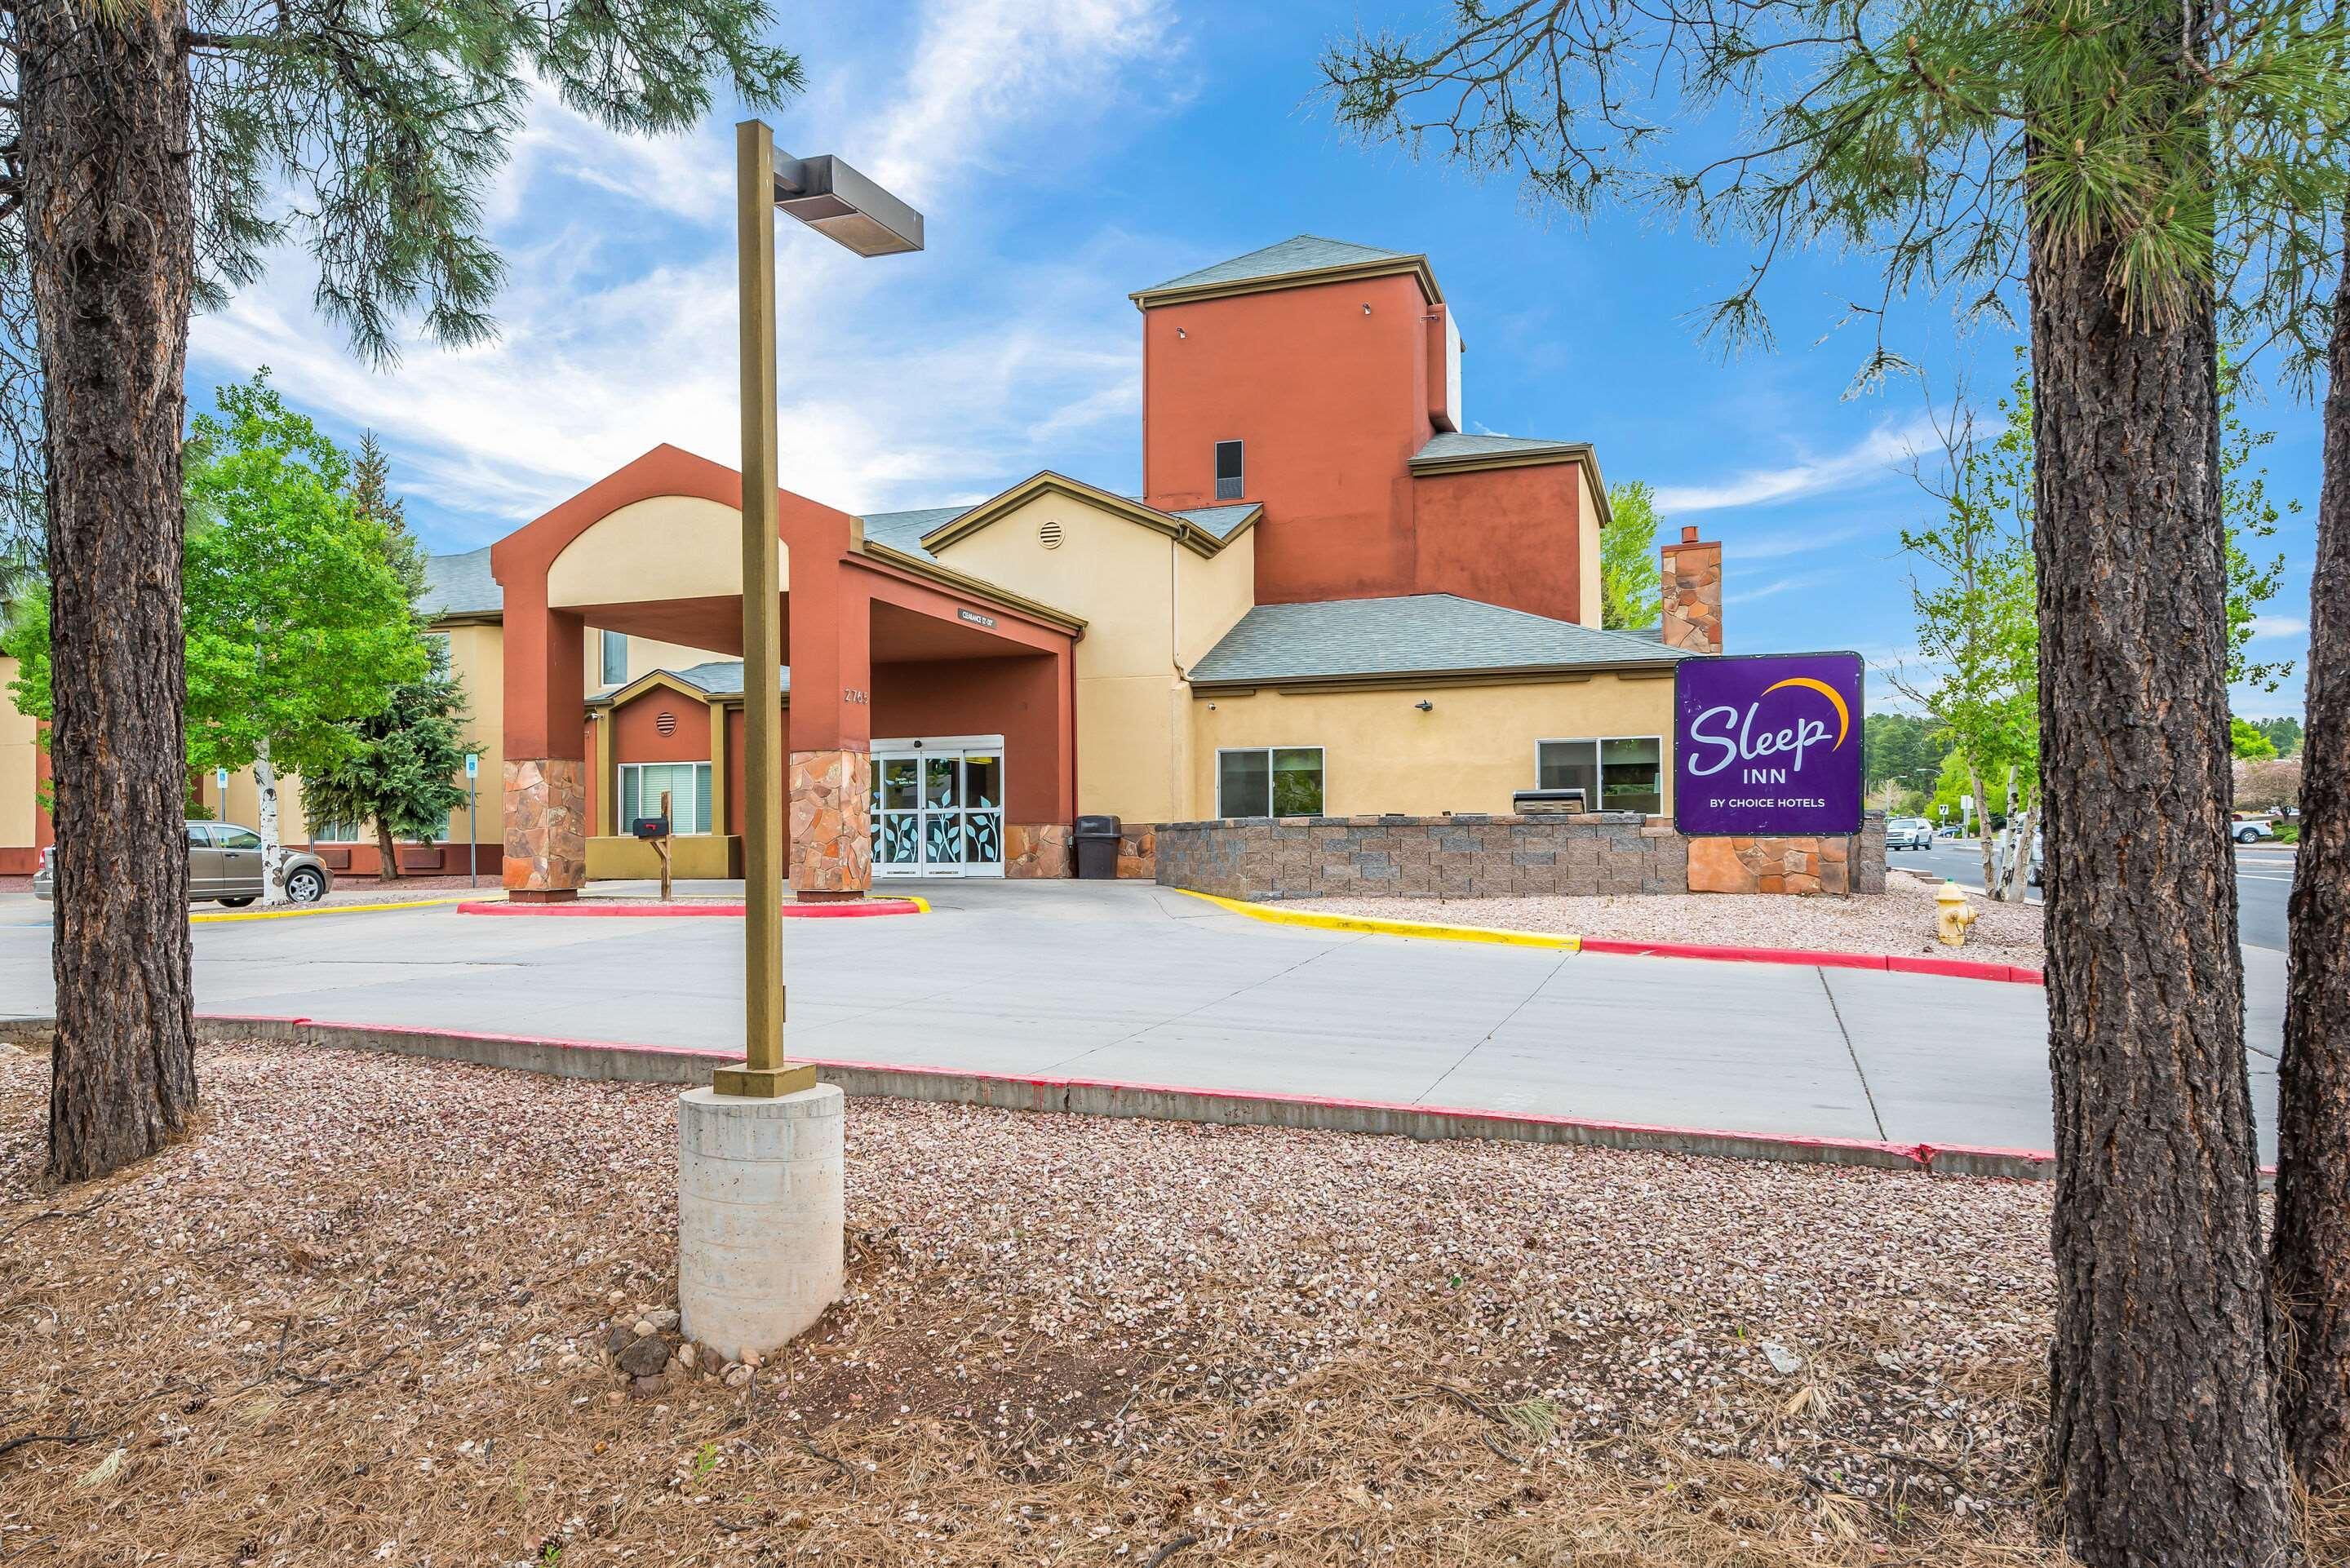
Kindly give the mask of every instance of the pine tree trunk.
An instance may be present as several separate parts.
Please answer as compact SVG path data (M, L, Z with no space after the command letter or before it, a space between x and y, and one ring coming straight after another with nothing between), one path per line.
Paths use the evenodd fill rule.
M2350 246L2345 246L2345 269L2336 293L2324 425L2324 456L2312 603L2299 847L2289 909L2290 951L2284 1042L2280 1066L2279 1158L2272 1270L2274 1296L2285 1320L2282 1410L2294 1464L2310 1489L2350 1485Z
M188 175L189 82L179 44L183 11L175 2L104 8L67 0L26 0L17 10L29 268L44 376L52 616L57 891L53 949L57 1018L48 1168L61 1181L99 1177L152 1153L185 1127L195 1105L187 907L181 573L183 523L180 457L193 226Z
M2262 1262L2255 1136L2244 1046L2236 892L2227 816L2230 763L2212 301L2204 291L2166 325L2131 327L2111 301L2112 247L2071 252L2035 233L2030 270L2035 441L2049 1011L2058 1169L2053 1244L2057 1294L2049 1454L2072 1551L2088 1567L2260 1568L2290 1561L2289 1501L2269 1356L2271 1314Z
M379 816L374 820L380 858L379 881L390 882L398 879L400 874L397 864L395 841L390 828L385 818Z
M258 829L262 840L263 888L260 901L264 907L286 903L286 850L282 840L279 783L265 737L260 743L254 767L256 786Z

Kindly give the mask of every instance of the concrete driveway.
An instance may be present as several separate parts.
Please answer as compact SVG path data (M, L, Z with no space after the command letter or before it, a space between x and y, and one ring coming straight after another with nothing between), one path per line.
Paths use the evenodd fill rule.
M787 923L790 1051L819 1058L1365 1099L1756 1132L2049 1148L2051 1141L2043 993L2037 987L1879 972L1580 954L1270 926L1149 884L941 882L922 886L931 916ZM723 1049L739 1043L742 924L730 919L542 919L466 916L443 908L196 926L196 981L200 1010ZM45 1015L51 1008L47 907L14 897L0 904L0 1017ZM2254 1057L2264 1148L2272 1152L2273 1054ZM2257 1004L2249 1022L2254 1044L2272 1054L2282 1019Z

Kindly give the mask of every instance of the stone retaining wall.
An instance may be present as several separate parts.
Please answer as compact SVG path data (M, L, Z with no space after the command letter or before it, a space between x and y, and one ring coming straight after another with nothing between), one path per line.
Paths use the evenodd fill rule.
M1683 893L1689 891L1882 894L1885 885L1884 817L1871 812L1861 835L1822 838L1707 840L1682 838L1668 820L1629 813L1595 813L1577 815L1356 816L1289 819L1225 819L1158 825L1155 864L1158 883L1229 897L1268 899L1338 896L1456 897Z

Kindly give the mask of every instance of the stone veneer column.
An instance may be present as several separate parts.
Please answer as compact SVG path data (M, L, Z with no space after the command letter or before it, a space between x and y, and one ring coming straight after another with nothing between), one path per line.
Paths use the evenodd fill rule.
M792 752L787 814L789 883L804 899L859 897L869 891L872 873L870 823L871 760L864 750Z
M586 881L586 800L584 763L577 758L505 760L503 769L504 846L502 883L516 901L556 901L574 898Z

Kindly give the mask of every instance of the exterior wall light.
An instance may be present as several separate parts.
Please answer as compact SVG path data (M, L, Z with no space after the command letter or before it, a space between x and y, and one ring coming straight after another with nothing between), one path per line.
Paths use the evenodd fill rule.
M1432 711L1434 705L1430 700L1424 699L1415 704L1417 710L1423 712Z
M1364 303L1361 307L1363 313L1366 317L1369 317L1372 313L1372 308L1371 305L1367 303Z
M826 154L797 161L778 151L774 164L775 207L863 257L920 252L924 247L923 215L835 156Z

